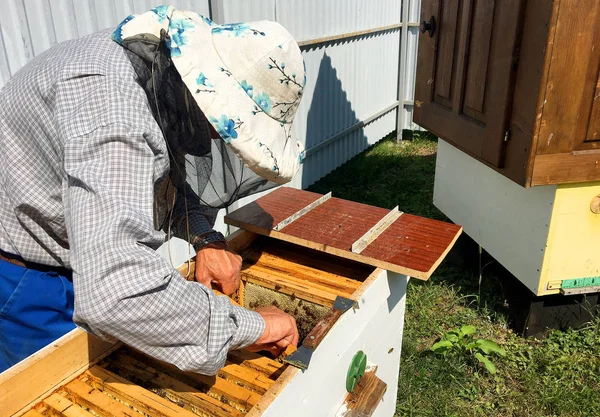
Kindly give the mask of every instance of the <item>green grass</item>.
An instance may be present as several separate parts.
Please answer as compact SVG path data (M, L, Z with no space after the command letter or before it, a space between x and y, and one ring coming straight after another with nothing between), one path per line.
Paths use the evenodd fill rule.
M578 330L553 331L543 340L521 338L510 330L506 305L501 296L501 269L493 266L483 269L483 279L480 287L476 246L466 253L464 248L453 250L428 282L410 281L408 289L396 416L424 417L461 416L586 417L600 416L600 318ZM309 190L322 193L333 191L334 196L387 208L398 205L402 211L441 220L448 220L432 204L437 141L427 134L415 132L413 140L400 143L388 138L359 155L313 185ZM497 375L490 375L483 368L474 366L467 358L437 356L428 349L446 332L465 324L475 325L478 330L477 337L495 340L507 351L506 358L492 358L498 369Z

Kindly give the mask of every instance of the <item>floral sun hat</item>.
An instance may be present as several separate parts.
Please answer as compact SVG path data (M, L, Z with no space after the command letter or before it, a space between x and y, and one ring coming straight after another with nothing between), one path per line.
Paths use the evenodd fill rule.
M126 18L113 33L112 38L121 44L129 38L146 34L160 37L161 30L165 30L170 39L167 43L173 64L201 110L220 136L243 162L259 176L279 184L289 182L298 170L304 156L304 146L292 138L292 122L301 98L306 79L304 63L299 47L289 32L276 22L264 21L218 25L195 12L178 10L172 6L160 6L146 13Z

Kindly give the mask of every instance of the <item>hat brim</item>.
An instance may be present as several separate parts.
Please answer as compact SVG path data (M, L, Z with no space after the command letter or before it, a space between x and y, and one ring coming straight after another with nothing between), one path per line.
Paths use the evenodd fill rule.
M214 24L195 13L179 11L174 12L180 15L170 17L189 19L194 23L193 27L186 28L184 40L172 35L172 60L182 79L194 98L197 104L216 131L239 158L253 171L259 176L279 184L288 183L298 170L303 158L303 147L294 137L291 123L283 123L273 118L259 108L249 94L234 77L221 58L212 41L212 31Z

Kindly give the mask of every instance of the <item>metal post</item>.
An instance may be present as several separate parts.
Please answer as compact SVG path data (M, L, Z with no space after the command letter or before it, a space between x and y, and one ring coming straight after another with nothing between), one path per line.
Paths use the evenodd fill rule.
M221 24L225 23L224 18L224 9L223 0L208 0L210 13L210 19L216 23Z
M407 52L408 29L409 17L409 0L402 0L401 11L401 21L403 24L400 33L399 48L398 95L397 97L400 104L398 107L397 112L396 133L398 141L402 140L402 131L405 127L404 107L405 95L406 76Z

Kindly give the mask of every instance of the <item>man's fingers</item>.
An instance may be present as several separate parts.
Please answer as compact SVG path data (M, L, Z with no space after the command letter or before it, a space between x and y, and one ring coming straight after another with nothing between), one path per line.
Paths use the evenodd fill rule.
M275 359L285 351L285 347L281 348L277 346L273 346L270 350L270 352Z
M212 289L211 277L205 274L200 274L196 276L196 281L206 286L207 287Z
M276 357L277 356L282 352L284 351L287 346L283 347L282 348L279 344L273 343L268 343L270 344L265 344L253 345L246 348L248 351L253 352L267 351Z
M218 283L220 287L222 292L227 295L231 295L235 293L238 289L240 284L240 272L234 272L232 278L227 280L223 280Z
M297 328L294 321L293 331L292 334L291 343L289 343L297 347L299 340L299 334Z

